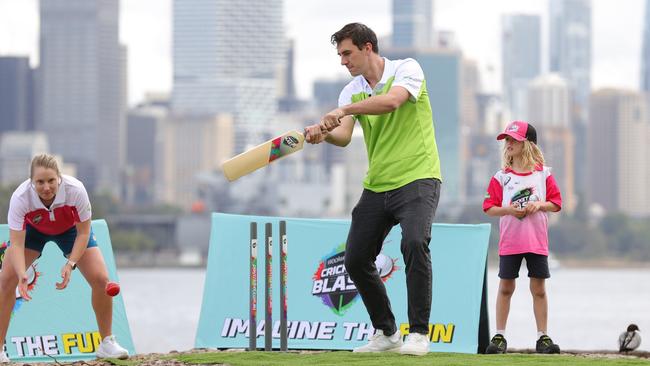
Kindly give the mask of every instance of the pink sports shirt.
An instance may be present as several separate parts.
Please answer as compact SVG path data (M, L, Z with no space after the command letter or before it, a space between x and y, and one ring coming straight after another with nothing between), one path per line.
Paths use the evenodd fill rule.
M487 211L490 207L507 207L513 204L521 208L525 207L529 202L536 201L551 202L561 208L562 200L559 189L549 167L543 166L537 166L533 172L527 173L519 173L510 169L500 170L491 178L483 204L483 210ZM520 220L513 215L505 215L500 217L499 255L508 255L526 253L533 253L543 255L548 255L548 216L546 212L539 211Z

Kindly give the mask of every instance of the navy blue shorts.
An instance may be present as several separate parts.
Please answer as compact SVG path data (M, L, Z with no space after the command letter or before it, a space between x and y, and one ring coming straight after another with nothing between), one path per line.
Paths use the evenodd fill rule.
M499 272L499 277L503 279L514 279L518 277L522 261L525 257L528 270L528 277L543 279L550 278L550 274L547 256L533 253L521 253L523 254L507 255L500 255Z
M76 226L74 226L68 230L60 234L54 235L43 234L30 225L26 225L25 248L31 249L41 253L46 243L50 241L56 243L66 257L69 255L72 250L77 234ZM91 230L87 248L97 247L96 238L91 228Z

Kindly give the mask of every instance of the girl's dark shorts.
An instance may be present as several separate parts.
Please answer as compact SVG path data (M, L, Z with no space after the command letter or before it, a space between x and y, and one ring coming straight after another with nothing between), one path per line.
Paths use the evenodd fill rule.
M521 253L523 254L505 255L501 255L499 265L499 277L503 279L513 279L518 278L522 261L525 257L528 270L528 277L545 279L550 277L548 261L548 256L532 253Z

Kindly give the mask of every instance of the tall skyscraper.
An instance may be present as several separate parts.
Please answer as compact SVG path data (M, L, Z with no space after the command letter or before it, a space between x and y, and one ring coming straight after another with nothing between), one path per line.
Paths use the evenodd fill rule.
M480 133L479 122L479 115L478 96L481 90L480 79L480 74L477 61L464 59L462 63L461 84L461 125L465 128L471 129L473 133Z
M150 99L130 110L127 117L127 136L125 161L126 165L124 202L128 204L150 204L154 202L154 187L156 175L155 171L157 143L160 136L160 132L168 115L168 99L154 99L150 96Z
M293 40L289 40L286 54L286 58L284 66L279 68L279 80L280 90L278 91L279 103L279 109L282 111L292 111L295 103L297 99L296 95L294 75L294 61L295 45Z
M248 144L258 144L277 111L278 89L278 71L286 55L282 16L283 12L283 0L256 0L246 1L224 0L173 0L173 52L174 66L172 108L175 113L198 115L212 115L226 112L233 116L235 127L235 150L240 153Z
M550 73L536 78L528 85L528 119L536 126L549 126L566 128L570 128L570 94L569 87L566 81L557 74Z
M527 120L527 84L541 73L541 18L537 15L514 14L502 16L502 62L503 78L502 82L504 101L511 111L513 118L519 120Z
M338 99L340 94L344 87L348 84L350 80L346 78L340 78L336 79L318 79L313 82L313 98L319 113L326 113L338 107Z
M166 118L157 127L157 144L154 156L155 162L154 172L155 176L154 182L156 201L179 206L188 209L197 198L198 175L205 172L216 171L225 160L232 156L233 134L233 122L231 116L227 114L202 117L170 116Z
M588 202L600 204L607 212L621 212L636 216L646 216L650 214L650 192L647 188L650 184L650 149L647 142L650 138L650 125L648 121L648 109L645 98L641 93L629 90L605 89L594 92L591 97L590 112L591 117L588 140L588 177L590 183L587 187L589 194Z
M640 77L641 81L640 86L641 90L646 92L650 92L650 0L646 0L644 21L643 42L642 52L641 59L641 73Z
M544 154L547 165L551 166L553 173L562 193L564 211L571 213L576 206L574 180L574 152L575 148L573 135L570 128L570 100L569 89L566 81L556 74L546 74L535 79L529 84L528 93L528 119L538 130L538 142Z
M19 184L29 177L29 168L32 158L36 155L50 152L49 151L47 136L42 132L9 131L0 134L0 184L5 186Z
M589 112L589 98L591 91L591 43L592 37L591 14L591 0L550 0L549 6L550 28L549 53L550 59L550 71L558 73L568 82L571 93L571 128L575 138L576 144L575 158L577 162L584 161L587 157L585 136L587 135ZM585 164L575 164L576 192L585 192L588 184Z
M591 41L592 37L591 14L591 0L550 0L550 42L549 46L550 62L550 71L558 73L568 81L573 93L574 102L583 114L578 117L586 117L589 96L591 92Z
M34 102L33 73L29 63L29 58L25 57L0 57L0 132L11 131L28 131L34 129Z
M115 195L119 194L124 152L125 91L124 52L119 45L119 0L40 0L40 66L41 116L37 127L47 133L52 152L62 155L65 161L76 164L79 177L90 190L107 190Z
M434 43L434 29L433 22L434 0L392 0L393 25L392 42L391 46L397 48L424 48L433 47Z

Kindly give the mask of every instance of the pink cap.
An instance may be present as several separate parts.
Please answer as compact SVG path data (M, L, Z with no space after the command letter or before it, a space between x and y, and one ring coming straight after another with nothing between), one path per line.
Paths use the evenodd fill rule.
M535 128L530 124L526 122L520 121L511 122L506 128L505 131L497 136L497 140L504 139L507 135L518 141L522 141L527 140L536 144L537 142L537 134Z

